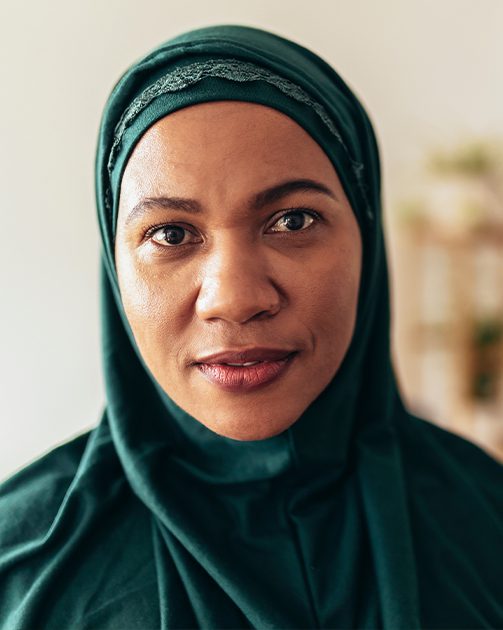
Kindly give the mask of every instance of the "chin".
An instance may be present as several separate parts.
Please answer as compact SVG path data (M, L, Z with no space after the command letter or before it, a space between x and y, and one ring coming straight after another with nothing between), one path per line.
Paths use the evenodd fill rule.
M213 432L224 437L239 441L259 441L274 437L282 433L292 426L299 416L278 418L271 419L270 417L257 418L257 414L247 413L241 417L234 415L226 419L225 414L215 418L199 418L196 414L195 418Z

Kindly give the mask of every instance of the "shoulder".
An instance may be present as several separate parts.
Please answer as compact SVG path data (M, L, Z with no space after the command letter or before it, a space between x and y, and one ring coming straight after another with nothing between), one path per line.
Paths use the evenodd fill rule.
M156 611L151 612L147 605L157 587L149 534L151 527L150 514L130 488L113 445L105 423L54 449L0 484L0 627L53 628L94 626L120 623L120 609L148 620Z
M48 526L52 521L76 473L91 432L87 432L53 449L23 468L0 484L0 551L24 539L31 539L39 533L46 531Z
M411 481L421 479L421 483L441 487L462 487L465 491L487 497L488 501L497 503L503 508L503 466L489 454L473 443L426 420L404 413L398 425L399 438L402 446L402 464Z
M411 416L403 416L398 429L410 525L416 562L421 609L425 627L500 627L503 612L500 604L503 575L497 554L503 539L503 467L489 455L474 444L431 423ZM443 603L441 610L437 604L440 597Z

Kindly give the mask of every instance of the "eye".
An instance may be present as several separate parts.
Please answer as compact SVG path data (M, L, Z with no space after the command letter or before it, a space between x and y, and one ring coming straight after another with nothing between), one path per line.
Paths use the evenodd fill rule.
M277 232L282 232L299 231L304 230L314 223L317 218L317 216L315 212L303 210L290 210L281 216L268 231Z
M149 238L157 244L163 246L176 246L185 244L189 242L193 242L195 235L185 228L179 225L171 224L160 226L154 226L147 231L146 237Z

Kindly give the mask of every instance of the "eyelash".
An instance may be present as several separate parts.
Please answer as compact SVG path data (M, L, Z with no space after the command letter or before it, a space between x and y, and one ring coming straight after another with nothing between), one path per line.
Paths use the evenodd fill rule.
M179 227L191 233L191 230L183 225L173 222L175 223L168 222L170 223L154 224L147 227L144 232L143 240L150 240L153 235L158 231L164 228L171 227ZM302 213L312 217L317 222L321 222L322 218L319 213L309 208L291 208L285 209L281 215L276 220L271 227L277 223L285 216L289 214ZM179 248L191 243L184 244L172 245L162 245L152 240L152 242L156 247L160 247L164 249L171 248ZM284 232L285 233L305 232L310 229L312 224L306 228L298 230L292 230Z

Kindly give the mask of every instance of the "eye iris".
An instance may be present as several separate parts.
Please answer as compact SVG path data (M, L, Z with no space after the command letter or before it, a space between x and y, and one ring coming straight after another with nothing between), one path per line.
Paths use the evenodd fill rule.
M185 231L183 228L176 226L169 226L163 229L165 239L167 243L174 245L179 244L184 240Z
M283 222L286 228L290 230L299 230L304 226L305 222L305 215L299 212L297 213L293 213L283 216Z

